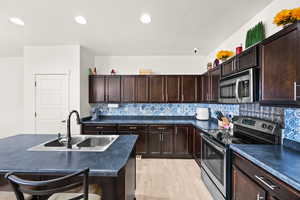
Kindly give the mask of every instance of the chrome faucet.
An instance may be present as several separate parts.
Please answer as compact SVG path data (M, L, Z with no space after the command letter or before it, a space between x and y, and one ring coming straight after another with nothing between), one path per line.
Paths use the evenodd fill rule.
M80 117L78 111L74 110L70 112L67 122L67 148L70 149L72 148L72 144L71 140L72 142L71 131L71 117L73 113L75 113L77 118L77 124L80 124Z

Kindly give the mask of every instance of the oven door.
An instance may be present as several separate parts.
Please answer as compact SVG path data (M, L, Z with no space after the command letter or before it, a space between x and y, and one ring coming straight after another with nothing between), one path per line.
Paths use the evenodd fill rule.
M210 178L212 180L223 195L226 196L226 148L215 142L214 140L203 134L202 137L202 156L201 165Z

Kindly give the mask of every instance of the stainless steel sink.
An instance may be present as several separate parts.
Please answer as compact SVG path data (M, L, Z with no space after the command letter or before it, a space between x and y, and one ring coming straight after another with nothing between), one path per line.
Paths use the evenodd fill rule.
M76 151L97 152L102 152L106 150L119 136L120 135L107 135L91 136L86 135L86 136L73 136L71 142L72 148L68 150L66 142L62 140L57 138L46 142L28 149L28 151Z

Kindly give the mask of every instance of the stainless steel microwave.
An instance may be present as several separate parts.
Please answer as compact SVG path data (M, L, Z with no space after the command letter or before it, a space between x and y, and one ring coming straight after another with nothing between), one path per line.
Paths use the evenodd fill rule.
M257 100L259 95L259 73L258 69L254 68L249 69L221 79L220 82L220 89L219 102L224 103L249 103L253 102Z

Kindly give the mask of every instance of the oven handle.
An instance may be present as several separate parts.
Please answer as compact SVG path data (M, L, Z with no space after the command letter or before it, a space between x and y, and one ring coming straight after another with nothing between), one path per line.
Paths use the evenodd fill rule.
M212 145L215 149L224 154L225 152L225 148L223 147L221 147L215 143L211 141L205 136L204 135L203 133L202 137L206 142Z
M239 90L238 86L239 88L240 79L237 79L236 81L236 85L235 92L237 101L240 102L239 94Z

